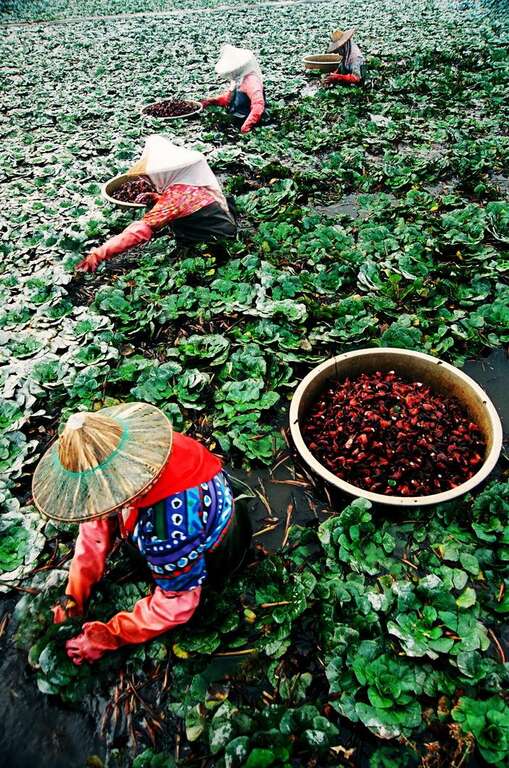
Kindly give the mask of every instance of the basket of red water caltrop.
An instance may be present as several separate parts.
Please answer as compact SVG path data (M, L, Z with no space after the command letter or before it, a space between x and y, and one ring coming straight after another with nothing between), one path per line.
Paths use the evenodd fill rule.
M501 421L489 397L475 381L452 365L426 354L397 348L374 348L345 353L316 366L301 382L292 399L290 410L290 430L297 451L311 470L339 490L383 505L404 506L421 506L447 502L470 491L487 478L497 463L502 446L503 435Z
M146 118L151 118L161 120L170 120L188 118L196 115L203 110L203 106L199 101L174 98L162 100L146 105L141 108L141 115Z
M139 202L135 202L138 195L156 191L148 177L134 177L126 174L122 174L114 177L102 185L101 192L101 196L109 202L123 209L141 209L145 207L144 203Z

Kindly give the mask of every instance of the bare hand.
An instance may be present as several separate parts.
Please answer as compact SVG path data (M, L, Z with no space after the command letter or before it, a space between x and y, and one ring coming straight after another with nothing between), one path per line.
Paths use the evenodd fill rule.
M154 192L146 192L140 194L135 198L135 202L142 204L145 206L153 206L161 196Z

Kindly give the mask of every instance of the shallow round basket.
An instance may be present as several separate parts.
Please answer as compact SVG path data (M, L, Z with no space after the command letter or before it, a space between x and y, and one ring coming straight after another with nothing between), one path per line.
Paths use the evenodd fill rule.
M114 177L102 185L101 192L102 198L115 205L123 209L141 209L146 207L143 204L117 200L112 193L126 182L134 178L125 174L122 174Z
M380 348L376 349L364 349L339 355L319 365L306 376L295 391L290 408L290 430L297 451L311 470L336 488L353 496L364 498L379 504L395 506L422 506L447 502L472 490L488 476L497 463L502 446L503 434L501 422L494 406L482 388L472 379L460 370L436 358L422 353L396 348ZM392 370L410 380L424 382L440 393L456 397L482 432L487 446L483 465L469 480L448 491L419 497L408 497L385 495L364 490L337 477L316 459L305 444L300 428L300 423L310 407L330 381L341 381L348 377L356 377L363 373L387 372Z
M147 114L146 110L155 105L165 101L169 101L172 99L161 99L156 102L143 106L140 111L142 116L147 119L154 120L160 120L165 121L169 120L186 119L199 113L203 110L203 105L199 101L191 100L186 100L193 106L193 110L183 115L163 117L158 117L153 115Z
M305 69L310 70L316 70L324 72L332 72L336 70L341 60L341 56L338 54L331 53L333 54L312 54L306 55L303 59Z

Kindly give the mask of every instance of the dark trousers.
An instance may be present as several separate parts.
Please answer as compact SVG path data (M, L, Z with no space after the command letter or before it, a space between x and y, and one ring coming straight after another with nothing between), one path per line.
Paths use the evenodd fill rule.
M252 529L250 519L246 507L241 503L235 505L232 522L223 540L215 550L207 552L205 556L208 576L207 582L213 589L222 589L228 580L243 564L250 546L252 535Z
M178 245L187 245L211 242L222 239L234 239L237 231L234 214L231 210L227 213L219 203L214 202L187 216L174 220L171 225Z

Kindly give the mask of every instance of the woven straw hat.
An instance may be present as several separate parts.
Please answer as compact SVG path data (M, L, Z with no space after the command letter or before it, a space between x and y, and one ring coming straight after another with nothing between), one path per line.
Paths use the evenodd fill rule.
M337 51L347 42L351 39L355 32L354 27L345 31L338 30L334 31L331 35L331 42L328 48L328 52L332 53Z
M94 412L79 412L70 417L62 433L42 457L34 473L32 487L34 503L43 514L52 519L67 522L81 522L105 516L129 502L151 486L168 460L172 446L172 426L167 417L156 407L143 403L126 403Z

